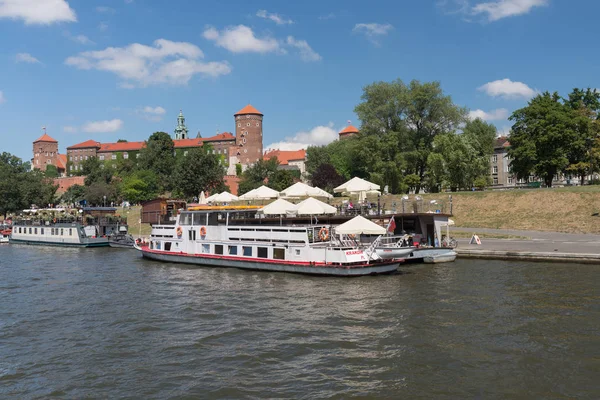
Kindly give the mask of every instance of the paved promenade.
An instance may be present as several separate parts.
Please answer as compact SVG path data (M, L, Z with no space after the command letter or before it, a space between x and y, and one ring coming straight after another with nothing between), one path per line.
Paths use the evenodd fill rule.
M495 239L481 238L482 245L469 244L470 239L458 239L459 244L457 251L460 257L497 258L504 259L547 260L600 263L600 235L580 234L572 234L549 232L473 228L458 228L454 230L465 232L471 232L477 234L489 234L512 235L525 237L529 239Z

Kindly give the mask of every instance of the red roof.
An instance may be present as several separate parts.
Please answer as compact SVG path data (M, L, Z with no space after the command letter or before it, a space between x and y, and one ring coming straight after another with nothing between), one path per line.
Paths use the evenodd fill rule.
M221 141L221 140L225 141L229 140L233 140L236 138L235 137L232 133L228 132L223 132L211 137L204 138L201 140L206 141Z
M181 148L198 147L202 146L203 142L203 138L195 138L191 139L185 139L173 140L174 146L176 148Z
M100 144L99 152L108 152L131 151L139 151L145 146L145 142L126 142L106 143Z
M263 157L265 159L277 158L281 166L282 165L288 165L289 161L304 160L306 159L306 150L302 149L301 150L291 151L277 150L273 150L266 153Z
M339 135L342 135L354 133L359 133L359 130L355 127L351 125L349 125L341 131L340 130Z
M234 116L238 115L251 114L262 115L260 116L264 115L251 105L249 104L236 113L235 112Z
M496 139L495 146L494 146L495 148L510 147L510 144L507 136L501 136L497 138Z
M57 154L58 158L57 159L57 168L60 169L66 170L67 160L67 156L64 154Z
M33 143L42 142L47 142L58 143L58 141L52 138L48 135L45 132L41 137L34 141Z
M89 140L72 146L67 147L67 149L73 149L86 148L90 148L94 147L98 148L102 145L98 142L93 140Z

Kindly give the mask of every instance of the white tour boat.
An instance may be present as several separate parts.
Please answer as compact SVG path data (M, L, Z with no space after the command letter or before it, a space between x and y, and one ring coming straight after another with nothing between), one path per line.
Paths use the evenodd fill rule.
M78 247L104 247L109 245L107 237L98 237L98 231L96 226L84 226L78 222L55 222L38 223L24 220L15 222L12 228L12 232L10 238L10 243L36 245Z
M244 206L210 207L197 211L182 211L177 217L175 225L153 225L148 245L143 246L135 245L145 258L156 260L208 266L229 267L253 270L276 271L321 275L354 276L391 273L396 271L402 259L383 259L376 254L373 248L365 248L342 242L335 232L335 226L323 224L295 224L289 219L280 219L278 224L261 220L255 207Z

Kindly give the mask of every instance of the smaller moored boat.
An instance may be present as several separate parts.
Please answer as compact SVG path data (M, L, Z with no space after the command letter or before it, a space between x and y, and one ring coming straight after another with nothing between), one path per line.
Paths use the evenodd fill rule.
M9 228L3 228L0 232L0 244L3 243L9 243L10 236L11 232L11 229Z
M108 237L109 246L113 248L122 248L133 249L136 242L131 234L128 233L127 225L120 225L116 231Z
M452 250L445 253L440 254L436 254L425 256L423 258L423 262L428 264L437 263L453 262L456 258L457 257L457 253Z

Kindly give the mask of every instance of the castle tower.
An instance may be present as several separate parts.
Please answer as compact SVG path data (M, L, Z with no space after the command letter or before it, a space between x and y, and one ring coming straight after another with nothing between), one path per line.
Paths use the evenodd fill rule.
M188 139L188 130L185 124L185 118L182 113L181 109L178 117L177 120L177 125L174 132L175 134L175 140Z
M235 153L230 155L237 157L238 162L244 165L250 165L262 158L263 150L263 114L249 104L245 107L234 114L236 127L236 148Z
M40 170L45 171L47 165L51 165L58 166L58 141L47 135L44 127L44 134L39 138L33 142L33 154L32 167Z
M352 137L358 135L359 131L357 128L351 125L351 121L348 121L348 126L339 132L339 139L342 139Z

